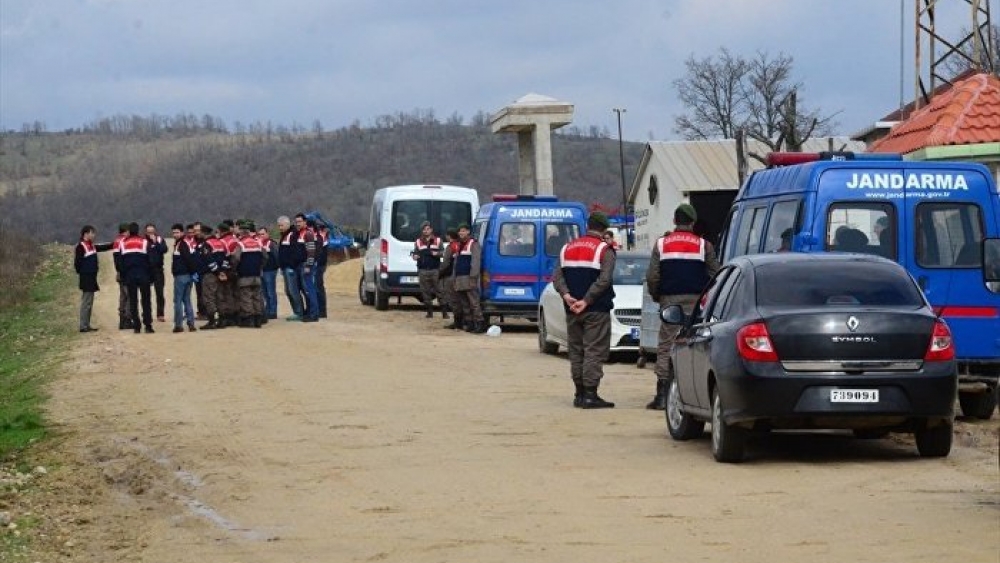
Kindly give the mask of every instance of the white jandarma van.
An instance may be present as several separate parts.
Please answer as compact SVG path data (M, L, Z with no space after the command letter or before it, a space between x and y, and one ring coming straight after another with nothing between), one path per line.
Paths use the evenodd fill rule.
M374 194L370 216L368 246L365 252L359 286L359 297L364 304L373 305L379 310L387 310L390 296L421 296L416 265L410 254L420 233L420 224L429 220L436 234L444 239L446 230L464 224L471 225L479 209L478 192L474 189L460 186L421 184L395 186L380 188Z

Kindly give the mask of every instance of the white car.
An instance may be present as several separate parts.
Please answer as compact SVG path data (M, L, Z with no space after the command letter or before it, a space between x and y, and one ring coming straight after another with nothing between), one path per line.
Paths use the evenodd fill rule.
M611 319L611 352L636 352L639 348L639 333L641 321L642 295L646 272L650 258L649 253L619 251L617 255L613 283L615 295ZM538 342L541 353L556 354L561 346L567 346L567 332L566 313L563 301L549 282L542 293L538 309Z

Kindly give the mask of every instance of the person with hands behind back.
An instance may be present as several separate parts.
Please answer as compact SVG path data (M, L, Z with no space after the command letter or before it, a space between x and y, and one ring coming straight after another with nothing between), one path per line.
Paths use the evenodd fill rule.
M574 406L583 409L613 408L615 404L600 397L597 392L603 376L603 363L610 353L611 315L615 295L612 284L617 253L603 240L602 233L610 226L607 217L603 213L595 212L587 220L587 234L564 245L560 253L560 260L553 272L552 284L563 300L567 315L567 336L571 375L575 388Z

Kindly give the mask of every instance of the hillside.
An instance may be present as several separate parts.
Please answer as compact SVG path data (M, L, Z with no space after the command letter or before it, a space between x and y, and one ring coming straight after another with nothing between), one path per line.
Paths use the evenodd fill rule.
M327 132L260 129L237 133L201 130L151 135L130 130L114 133L83 131L61 133L9 132L0 136L0 222L15 230L30 231L42 241L74 242L82 224L94 224L105 239L121 221L155 222L165 232L173 222L203 221L211 224L223 218L247 217L271 224L278 215L319 208L334 221L358 230L366 229L371 195L380 186L409 183L446 183L475 187L484 200L494 193L517 193L517 144L514 135L494 135L481 117L469 126L454 118L445 123L431 117L402 115L382 119L373 127L354 126ZM561 198L618 207L621 197L618 141L592 129L587 136L570 127L569 133L553 135L553 151L556 192ZM625 143L626 181L632 178L644 145Z

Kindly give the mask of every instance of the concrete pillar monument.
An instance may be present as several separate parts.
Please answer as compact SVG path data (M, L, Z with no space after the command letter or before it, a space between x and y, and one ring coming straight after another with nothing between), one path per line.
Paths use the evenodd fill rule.
M491 116L491 128L494 133L517 133L518 139L519 169L519 193L527 195L553 195L554 191L551 143L551 131L568 124L572 121L574 105L541 95L532 93L524 96L500 110Z

